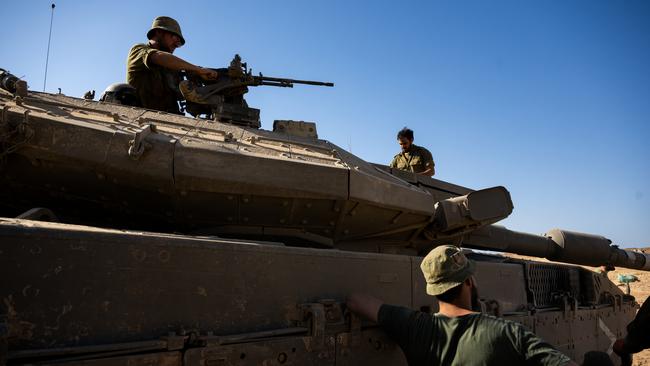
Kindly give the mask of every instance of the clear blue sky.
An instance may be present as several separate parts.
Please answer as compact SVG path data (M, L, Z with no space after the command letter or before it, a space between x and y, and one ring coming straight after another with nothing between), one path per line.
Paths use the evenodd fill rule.
M319 135L369 161L388 163L398 150L394 133L405 125L415 130L415 143L429 147L436 161L437 178L473 188L503 185L511 192L515 206L512 216L503 222L508 228L540 234L555 227L603 235L623 246L650 246L650 2L640 0L618 1L380 1L70 1L56 1L47 91L55 92L59 86L66 95L79 96L91 88L100 93L110 83L125 80L125 57L131 45L142 41L155 15L169 15L180 21L187 44L174 53L200 66L224 67L237 52L255 69L268 75L336 82L335 88L297 87L293 89L255 88L248 95L249 104L261 109L263 128L270 129L275 118L317 121ZM33 89L42 91L51 2L26 0L3 3L3 43L0 49L0 66L24 77Z

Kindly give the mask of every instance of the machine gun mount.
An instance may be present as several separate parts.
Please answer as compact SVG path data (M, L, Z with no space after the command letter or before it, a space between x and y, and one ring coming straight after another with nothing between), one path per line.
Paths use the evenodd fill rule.
M217 80L205 80L193 75L186 75L186 79L180 83L179 88L186 101L185 110L193 116L204 115L217 121L260 128L259 109L250 108L244 98L249 86L262 86L291 87L295 84L301 84L333 87L334 83L271 77L262 76L262 72L255 76L239 55L235 55L228 68L213 69L219 73Z

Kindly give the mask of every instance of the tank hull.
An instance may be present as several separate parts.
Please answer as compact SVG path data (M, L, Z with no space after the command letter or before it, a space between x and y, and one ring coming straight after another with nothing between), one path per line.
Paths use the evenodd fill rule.
M152 361L162 364L207 364L221 360L227 364L300 364L329 365L373 362L378 365L406 364L399 348L373 325L343 317L341 305L350 292L365 291L390 303L428 311L436 311L435 299L425 295L425 284L418 268L422 257L289 247L274 243L115 230L92 227L12 219L0 219L0 277L11 280L2 282L0 293L6 316L4 340L8 350L5 356L10 364L38 360L119 364ZM595 350L607 351L613 341L611 337L620 337L636 311L634 299L626 296L605 277L579 267L512 260L499 256L473 254L484 311L523 323L579 363L584 352ZM565 290L566 296L560 299L551 294Z

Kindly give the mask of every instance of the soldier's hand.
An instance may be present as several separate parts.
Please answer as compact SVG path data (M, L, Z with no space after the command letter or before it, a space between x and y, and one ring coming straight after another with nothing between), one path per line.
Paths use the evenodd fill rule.
M628 353L625 352L624 347L625 342L624 339L620 339L616 340L612 347L614 352L621 358L621 366L631 366L632 364L632 355Z
M624 343L624 339L617 339L613 345L612 347L614 352L618 353L616 354L620 354L624 353L623 349Z
M218 77L218 73L214 70L208 68L204 68L200 67L196 70L196 74L202 78L206 80L216 80Z

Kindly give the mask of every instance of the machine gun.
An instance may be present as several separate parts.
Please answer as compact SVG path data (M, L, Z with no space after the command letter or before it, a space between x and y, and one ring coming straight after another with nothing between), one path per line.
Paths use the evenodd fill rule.
M253 127L260 127L259 109L249 108L244 98L249 86L261 86L292 87L296 84L301 84L333 87L334 83L271 77L261 75L253 75L252 71L239 55L235 55L228 68L214 69L219 75L217 80L206 80L194 75L185 75L186 79L179 84L179 89L185 100L185 110L193 116L203 115L215 120Z

